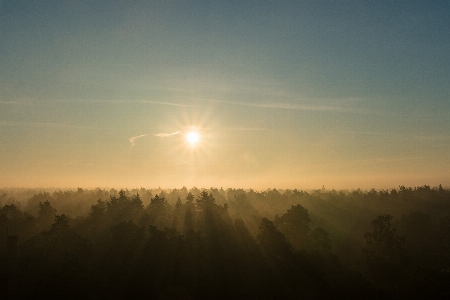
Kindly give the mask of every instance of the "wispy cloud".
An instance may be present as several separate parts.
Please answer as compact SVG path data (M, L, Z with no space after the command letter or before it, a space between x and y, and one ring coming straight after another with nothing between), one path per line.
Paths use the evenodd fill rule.
M171 137L171 136L179 134L182 131L175 131L177 132L169 133L161 133L151 134L154 136L162 138Z
M131 147L133 147L135 144L136 139L147 136L148 135L150 134L144 134L142 135L136 136L129 138L129 142L131 143Z
M251 102L242 102L222 100L211 99L199 98L192 98L190 99L219 103L242 106L260 108L279 109L294 110L305 111L328 112L348 112L365 114L370 113L369 111L362 109L353 108L337 106L329 105L314 105L300 104L284 102L269 102L265 103Z
M132 102L148 104L153 104L166 105L173 106L184 107L188 107L192 105L190 105L177 103L164 101L157 101L139 100L132 100Z
M161 83L157 88L168 91L172 91L186 93L190 93L198 91L205 91L205 90L236 95L236 94L245 95L258 95L268 97L276 97L291 98L293 94L291 90L284 84L267 81L258 81L248 80L241 78L238 80L231 81L217 78L217 80L210 81L210 80L205 81L201 79L195 80L191 80L188 82L182 82L180 85L180 79L175 79L169 83Z
M403 136L405 135L393 132L383 132L365 131L361 131L347 130L345 131L339 131L342 133L358 134L367 135L384 136Z
M424 135L416 135L415 138L422 140L437 140L435 141L442 140L449 140L450 138L450 136L446 136L442 135L441 136L435 135L428 135L430 136Z
M429 140L436 141L449 140L450 136L442 135L416 135L402 134L394 132L383 132L361 131L354 131L351 130L347 131L340 131L341 133L360 134L364 135L385 136L393 136L400 137L408 139Z
M178 134L182 131L175 131L177 132L169 133L159 133L151 134L152 135L156 137L163 138L165 138L173 136ZM150 135L150 134L144 134L140 135L129 138L129 142L131 143L131 146L134 146L137 139Z
M330 106L325 106L321 105L317 106L311 105L306 105L287 103L245 103L244 105L253 107L268 108L281 109L294 110L315 111L343 111L347 110L343 108L342 107Z
M227 129L231 130L240 131L267 131L270 129L264 128L260 128L244 127L228 127Z
M65 99L63 100L53 100L55 101L68 102L89 103L107 103L105 104L112 103L127 103L125 104L134 103L150 104L163 105L182 107L188 107L192 105L173 102L164 101L140 100L110 100L88 99Z
M37 122L15 121L11 121L5 120L7 121L0 121L0 126L19 127L29 127L50 128L69 128L90 129L109 129L106 127L96 127L92 126L76 125L71 125L62 123L46 122Z
M41 127L58 128L69 127L65 124L61 123L41 122L30 122L12 121L0 121L0 126L24 126Z
M0 100L0 104L11 105L19 105L24 104L24 102L14 101L10 101ZM28 104L32 104L30 103L25 103Z

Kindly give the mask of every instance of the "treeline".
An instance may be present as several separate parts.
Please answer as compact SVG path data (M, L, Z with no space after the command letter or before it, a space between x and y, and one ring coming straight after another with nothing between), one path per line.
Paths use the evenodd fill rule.
M402 186L393 190L348 191L322 190L307 191L274 189L260 192L237 189L176 189L168 191L159 190L75 190L46 192L38 191L32 195L26 190L7 190L0 192L0 230L6 235L0 242L0 255L2 268L1 295L22 299L35 298L111 299L140 298L175 299L232 298L255 299L341 299L354 298L379 299L394 298L426 299L450 297L450 191L441 187L432 188L428 186L408 188ZM7 243L6 234L18 237L17 249Z

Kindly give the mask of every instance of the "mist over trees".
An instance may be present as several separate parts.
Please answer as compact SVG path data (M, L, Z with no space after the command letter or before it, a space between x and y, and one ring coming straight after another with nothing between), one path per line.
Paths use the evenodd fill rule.
M401 186L393 190L341 191L320 189L311 191L270 189L265 191L213 188L209 189L187 188L168 190L157 189L109 190L105 189L53 191L17 189L0 190L0 229L8 239L0 238L0 254L2 274L0 294L10 298L136 299L145 298L168 299L350 299L442 298L450 295L450 190L439 187L433 188L427 185L413 188ZM19 237L14 245L14 236Z

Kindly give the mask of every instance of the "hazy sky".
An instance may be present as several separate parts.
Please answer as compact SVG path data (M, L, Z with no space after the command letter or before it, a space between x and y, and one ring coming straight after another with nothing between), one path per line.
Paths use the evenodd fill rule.
M450 1L200 1L2 0L0 4L0 186L31 187L155 187L174 188L186 187L300 188L387 188L403 186L450 184ZM188 146L184 135L194 127L200 135L199 145Z

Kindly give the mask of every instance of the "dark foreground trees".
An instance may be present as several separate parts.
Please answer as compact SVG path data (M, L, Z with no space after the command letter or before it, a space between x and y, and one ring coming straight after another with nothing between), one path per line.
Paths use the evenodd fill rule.
M223 199L217 201L212 192L195 190L169 193L174 201L170 204L163 193L152 195L143 203L139 194L120 191L110 197L91 201L89 214L74 218L55 209L63 205L50 202L56 200L45 193L29 202L37 207L35 216L23 211L18 205L7 204L0 208L0 229L19 236L19 258L14 265L17 272L15 285L17 298L130 299L154 298L159 299L343 299L437 298L441 295L449 295L450 274L449 270L450 220L442 211L445 206L446 190L419 189L415 191L404 188L396 193L358 192L349 194L319 191L314 195L305 192L272 190L260 193L238 190L230 191L231 199L229 205ZM408 201L426 195L436 197L427 202L437 210L418 211L418 205L400 218L393 218L391 214L367 213L366 208L380 200L386 208L388 201ZM347 245L339 235L344 231L348 234L345 238L364 242L351 264L338 252ZM1 241L0 257L2 266L7 264L6 243ZM2 273L1 296L7 289L8 277ZM268 214L271 203L275 207L272 215ZM85 190L76 192L77 196L88 194ZM357 236L360 227L367 232ZM223 197L224 190L213 191ZM347 224L351 225L352 231L345 229Z
M450 290L447 285L450 284L450 274L446 268L445 253L441 258L439 264L431 263L428 256L422 259L414 258L415 251L408 252L405 247L405 236L398 235L392 223L393 216L388 214L379 216L372 221L373 231L365 234L366 246L362 249L364 261L367 267L368 275L380 288L395 298L422 299L426 298L433 299L445 298L450 297ZM428 222L419 222L427 219L424 215L415 213L407 217L402 218L404 222L409 221L411 217L415 217L416 223L422 226ZM426 236L420 237L436 244L439 242L426 238L429 236L435 236L435 232L428 226L429 231L423 232ZM428 228L424 226L420 230L422 231ZM434 251L438 251L438 248L433 247ZM424 249L430 249L429 246ZM435 252L434 255L439 254Z
M376 280L380 282L395 283L401 275L400 272L404 271L407 264L406 252L404 246L405 238L397 235L396 230L392 225L392 215L381 215L372 221L373 231L366 233L364 237L368 246L363 248L363 258L369 269L371 276Z

